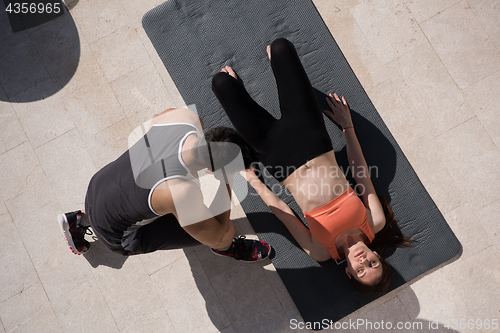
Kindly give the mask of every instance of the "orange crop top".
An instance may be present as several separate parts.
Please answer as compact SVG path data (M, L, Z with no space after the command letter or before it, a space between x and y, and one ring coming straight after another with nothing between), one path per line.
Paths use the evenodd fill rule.
M339 196L324 205L304 213L306 219L308 223L310 231L315 239L327 249L333 259L339 260L341 258L335 245L336 238L343 232L351 228L359 228L368 238L367 244L371 243L375 236L372 228L368 219L365 206L355 193L353 189L351 187Z

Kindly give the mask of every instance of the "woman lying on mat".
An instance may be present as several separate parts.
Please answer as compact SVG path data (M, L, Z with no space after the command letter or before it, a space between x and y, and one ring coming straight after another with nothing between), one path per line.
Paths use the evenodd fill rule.
M410 240L403 236L396 224L390 207L384 199L380 200L370 179L368 168L354 130L349 108L345 99L330 94L327 101L332 110L324 112L343 128L351 170L361 194L362 202L349 184L337 163L321 110L310 82L292 43L282 38L274 41L267 49L277 84L282 118L277 120L251 98L231 68L227 66L213 77L212 88L236 129L251 143L262 152L262 162L271 174L289 190L304 213L310 229L305 227L288 206L263 184L251 168L243 174L273 212L285 225L304 250L316 261L346 258L347 266L345 270L354 287L365 293L386 293L390 284L390 269L388 263L376 252L371 250L366 244L388 246L408 246Z

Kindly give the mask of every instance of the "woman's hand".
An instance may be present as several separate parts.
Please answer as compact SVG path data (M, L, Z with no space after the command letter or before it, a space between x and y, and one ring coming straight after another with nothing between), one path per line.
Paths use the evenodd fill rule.
M326 98L327 102L330 107L332 111L324 110L325 114L332 118L337 124L343 128L347 127L352 126L352 121L350 111L346 101L342 95L342 101L335 92L334 95L330 94Z
M247 169L240 171L240 175L248 182L250 183L253 180L258 179L253 168L248 168L250 169Z

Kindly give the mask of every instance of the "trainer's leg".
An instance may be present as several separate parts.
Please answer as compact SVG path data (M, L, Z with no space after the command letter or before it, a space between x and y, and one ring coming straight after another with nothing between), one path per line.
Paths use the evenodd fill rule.
M321 110L312 86L308 77L302 65L296 50L293 44L285 38L279 38L272 42L270 49L271 51L271 64L275 78L277 83L282 119L291 117L298 121L309 121L313 120L319 124L324 122Z
M221 104L236 130L247 140L258 149L262 149L268 132L271 126L276 121L270 114L253 100L244 87L238 80L226 72L219 72L212 78L212 89Z
M181 226L173 214L168 214L158 218L153 222L139 228L132 242L124 249L133 254L148 253L160 250L178 249L195 246L200 244L202 244L189 235Z

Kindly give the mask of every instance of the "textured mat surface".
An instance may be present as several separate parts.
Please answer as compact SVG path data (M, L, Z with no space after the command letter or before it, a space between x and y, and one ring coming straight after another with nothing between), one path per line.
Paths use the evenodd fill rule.
M267 1L250 0L246 1L178 0L166 2L147 13L142 20L144 28L187 105L194 103L207 128L231 124L211 90L211 78L225 65L231 65L240 77L251 96L274 116L279 118L279 109L277 91L265 48L275 38L284 37L294 43L322 107L326 109L325 94L335 92L345 96L352 110L354 125L368 164L373 167L371 174L376 190L388 198L403 232L416 240L411 248L399 249L391 252L388 259L393 271L392 289L400 286L456 256L460 252L461 246L372 104L312 2L307 0ZM276 252L273 263L305 321L318 322L324 319L336 321L372 301L374 297L364 296L351 288L344 272L344 265L337 265L333 262L322 266L307 256L298 246L281 222L280 223L250 187L250 195L243 200L242 205L259 238L271 243ZM346 171L347 167L345 145L342 132L331 120L325 119L339 163ZM282 192L281 197L300 215L300 210L291 197ZM248 186L240 176L235 183L237 187ZM272 189L281 192L277 183Z

